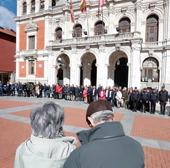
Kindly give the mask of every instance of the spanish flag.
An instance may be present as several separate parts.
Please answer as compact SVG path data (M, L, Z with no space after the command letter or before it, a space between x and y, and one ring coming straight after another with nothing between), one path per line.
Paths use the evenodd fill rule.
M81 0L80 4L80 8L81 12L84 12L82 13L86 12L86 0Z
M100 0L98 1L99 7L100 8L102 8L105 2L105 0Z

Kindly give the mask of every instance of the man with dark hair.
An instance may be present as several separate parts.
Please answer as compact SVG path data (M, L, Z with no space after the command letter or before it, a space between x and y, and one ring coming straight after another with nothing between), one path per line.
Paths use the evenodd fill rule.
M151 94L150 92L150 97L151 109L150 113L153 114L155 113L156 105L156 104L158 100L158 93L156 89L152 89Z
M113 119L114 116L110 102L102 100L92 102L89 106L87 110L86 116L86 120L91 129L82 131L77 134L82 146L73 151L65 163L63 168L144 168L144 155L142 147L137 141L125 135L122 126L120 122L114 122Z

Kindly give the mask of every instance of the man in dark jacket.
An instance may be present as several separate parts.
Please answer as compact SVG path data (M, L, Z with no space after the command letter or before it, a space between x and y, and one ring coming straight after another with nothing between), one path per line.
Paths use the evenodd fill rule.
M140 96L140 100L142 104L142 110L141 108L142 112L146 113L147 109L149 112L149 103L150 93L149 89L144 88L141 92Z
M91 129L89 130L82 131L77 134L82 146L73 151L65 163L64 168L144 168L144 155L143 150L141 146L138 142L131 138L125 135L122 126L119 122L113 122L113 113L111 105L109 102L103 100L92 102L89 106L86 115L86 120Z
M151 114L154 114L155 113L156 105L157 101L158 103L158 93L156 89L152 89L150 96L151 110Z
M135 113L137 111L137 107L140 97L139 91L138 91L137 87L135 87L130 96L132 97L130 98L132 102L133 106L133 109L132 109Z
M159 90L159 94L160 108L160 114L165 115L165 112L166 104L168 100L168 91L164 89L166 88L163 86L162 87L160 91Z

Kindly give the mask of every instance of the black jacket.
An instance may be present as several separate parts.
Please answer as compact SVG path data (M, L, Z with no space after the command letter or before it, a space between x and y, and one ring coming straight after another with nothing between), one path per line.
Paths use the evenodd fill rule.
M168 92L166 90L162 90L160 91L159 92L159 101L165 103L168 101Z
M73 151L65 163L64 168L144 168L144 155L143 150L141 146L138 142L131 138L127 136L125 136L122 126L119 122L107 122L97 126L94 128L78 133L78 137L82 145L81 147Z

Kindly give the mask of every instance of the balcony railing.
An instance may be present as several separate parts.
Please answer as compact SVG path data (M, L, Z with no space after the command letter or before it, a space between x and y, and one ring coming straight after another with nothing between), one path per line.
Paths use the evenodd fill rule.
M50 41L50 46L51 46L55 47L54 46L58 47L70 45L82 45L89 44L89 45L97 43L119 43L117 42L122 43L130 42L130 40L131 40L138 37L135 33L118 33L120 34L103 35L81 37L69 39L64 39L60 40Z
M157 41L155 42L147 42L142 44L142 48L153 48L162 47L163 46L163 42L159 42Z

